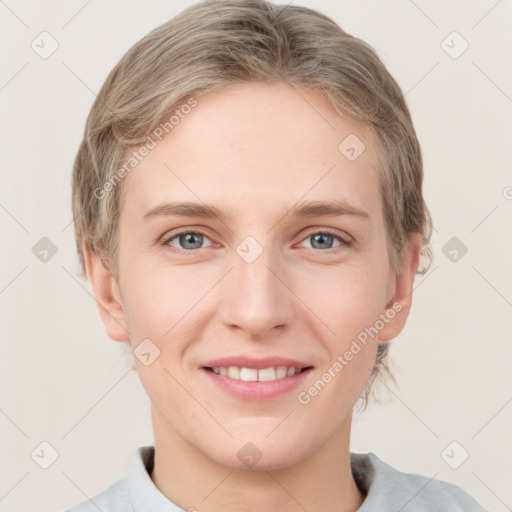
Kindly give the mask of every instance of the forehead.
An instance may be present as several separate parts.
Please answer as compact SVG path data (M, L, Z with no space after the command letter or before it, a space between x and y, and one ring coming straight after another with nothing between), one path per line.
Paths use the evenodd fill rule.
M325 98L313 92L286 84L245 83L234 85L197 97L197 104L188 114L181 116L168 135L160 142L136 165L127 177L125 203L129 205L123 215L142 217L146 211L165 201L193 201L249 211L252 207L262 215L266 212L277 212L302 200L345 200L355 207L368 211L374 216L379 214L380 204L378 177L380 170L379 151L374 133L365 125L339 115Z

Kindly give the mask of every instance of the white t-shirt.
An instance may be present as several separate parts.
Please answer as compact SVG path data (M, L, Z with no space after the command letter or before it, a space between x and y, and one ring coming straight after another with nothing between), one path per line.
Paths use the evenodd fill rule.
M358 512L484 512L486 511L468 494L459 487L449 483L419 475L400 472L379 459L373 452L365 454L351 453L351 468L356 483L366 497ZM150 476L154 461L154 446L139 447L134 453L127 475L98 495L66 511L67 512L140 512L182 512L184 511L163 495L153 483ZM198 504L197 509L202 509Z

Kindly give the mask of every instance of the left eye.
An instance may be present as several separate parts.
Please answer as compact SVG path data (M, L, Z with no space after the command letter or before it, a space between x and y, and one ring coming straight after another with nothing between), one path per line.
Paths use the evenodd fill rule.
M343 245L351 245L348 241L339 236L329 232L316 232L307 236L303 241L311 240L311 247L315 249L320 249L324 250L333 248L333 240L337 240L340 242L336 247Z

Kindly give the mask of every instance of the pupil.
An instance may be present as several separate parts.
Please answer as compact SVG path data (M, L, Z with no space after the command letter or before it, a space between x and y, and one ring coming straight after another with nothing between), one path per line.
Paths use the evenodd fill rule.
M202 235L198 234L191 233L184 235L181 236L183 242L184 238L184 243L181 244L185 249L198 248L201 246L202 239ZM194 243L194 239L196 236L199 240ZM192 244L191 248L188 244Z
M332 236L328 234L315 234L317 235L313 235L313 247L315 247L315 243L319 242L320 244L325 243L326 239L331 239L332 241ZM327 248L331 248L332 242L330 245L329 243ZM325 248L325 246L320 246L320 248Z

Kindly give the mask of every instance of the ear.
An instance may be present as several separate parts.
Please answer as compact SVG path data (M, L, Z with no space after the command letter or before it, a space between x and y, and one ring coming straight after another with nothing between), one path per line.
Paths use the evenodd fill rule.
M83 250L87 273L91 283L97 306L107 334L113 341L130 341L129 333L126 327L126 321L119 289L118 284L115 278L112 274L105 266L96 252L89 248L88 244L84 241Z
M422 246L422 238L421 234L412 234L409 239L408 245L403 253L402 260L402 268L400 274L392 276L390 284L391 292L391 298L386 305L385 317L388 321L384 321L384 328L379 331L378 341L388 341L394 338L403 330L411 308L414 279L418 268Z

